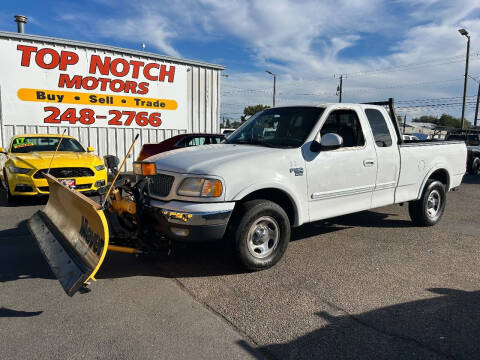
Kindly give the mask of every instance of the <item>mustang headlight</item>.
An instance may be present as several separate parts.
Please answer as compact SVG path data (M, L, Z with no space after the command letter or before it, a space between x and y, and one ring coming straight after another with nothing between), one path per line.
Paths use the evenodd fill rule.
M24 168L18 167L11 165L9 166L8 167L9 171L14 174L25 174L29 173L32 169L28 168Z
M103 164L101 164L94 167L97 171L105 170L103 169L105 169L105 165Z
M223 189L222 182L216 179L200 178L185 178L177 190L178 195L194 197L218 197L222 195Z

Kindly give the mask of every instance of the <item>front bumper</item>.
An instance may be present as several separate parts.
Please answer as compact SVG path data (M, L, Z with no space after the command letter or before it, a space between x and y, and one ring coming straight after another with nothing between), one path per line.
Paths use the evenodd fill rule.
M15 196L24 196L47 195L49 194L49 190L47 180L44 178L36 179L31 176L33 175L25 174L8 174L8 180L11 194ZM76 185L76 190L82 192L97 191L102 181L104 185L107 184L107 173L105 169L101 171L95 171L95 176L74 178Z
M204 242L221 240L225 234L229 220L235 205L235 202L209 203L198 203L174 201L166 202L151 200L149 206L142 207L142 215L144 219L144 225L149 227L169 239L186 242Z

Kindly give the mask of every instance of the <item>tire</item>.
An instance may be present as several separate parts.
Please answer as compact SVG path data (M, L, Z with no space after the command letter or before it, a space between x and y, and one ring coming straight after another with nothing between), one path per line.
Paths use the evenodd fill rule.
M17 200L17 198L11 194L10 189L8 182L8 179L6 173L4 173L5 187L7 188L5 189L6 193L7 203L11 204L15 204Z
M439 181L435 180L428 180L425 186L422 196L419 200L409 202L409 214L412 222L419 226L433 226L440 220L444 212L446 203L446 196L445 185Z
M244 269L251 271L256 271L270 268L280 260L287 249L291 233L290 223L287 213L277 204L268 200L254 200L243 203L239 210L234 216L231 228L231 236L233 234L235 255Z
M469 170L469 174L476 175L480 175L480 158L478 157L474 157L472 160Z

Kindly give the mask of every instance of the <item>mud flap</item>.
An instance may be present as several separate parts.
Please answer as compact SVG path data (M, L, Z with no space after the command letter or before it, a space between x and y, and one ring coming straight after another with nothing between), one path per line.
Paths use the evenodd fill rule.
M53 272L68 295L72 296L90 279L95 281L94 277L103 262L108 248L109 234L106 218L99 204L80 193L63 185L53 176L46 174L46 178L48 182L50 194L46 207L33 215L28 222L28 226Z

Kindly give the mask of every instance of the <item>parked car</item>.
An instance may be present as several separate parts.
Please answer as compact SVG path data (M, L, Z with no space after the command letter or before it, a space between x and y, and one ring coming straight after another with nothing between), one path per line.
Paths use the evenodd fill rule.
M191 133L186 134L180 134L175 136L156 144L144 144L136 161L141 161L151 156L164 152L181 148L188 147L203 145L214 144L218 144L225 139L225 135L221 134L211 134Z
M319 220L407 201L411 220L419 226L433 226L439 221L445 211L446 193L460 185L465 172L466 145L459 141L419 141L403 143L400 132L391 101L389 114L383 106L362 104L329 104L317 106L298 106L270 108L255 114L224 142L220 144L176 151L166 156L158 156L149 161L134 163L134 170L146 193L147 201L137 203L137 208L156 232L172 240L196 242L218 240L231 241L240 262L247 270L259 270L273 266L282 257L288 246L292 227ZM150 181L141 181L148 176Z
M7 200L12 203L17 195L27 196L49 194L49 188L44 174L50 168L50 174L60 179L66 184L80 192L95 191L99 188L106 185L107 179L107 172L103 160L93 153L94 149L90 146L86 150L74 137L64 135L56 154L55 153L62 135L54 134L26 134L14 136L10 142L8 149L0 148L0 153L3 153L2 167L0 176L7 193Z
M410 140L415 141L420 139L416 136L412 135L402 135L403 140Z
M475 175L480 175L480 130L454 130L448 133L446 137L447 140L453 140L462 141L466 143L467 147L467 173Z

